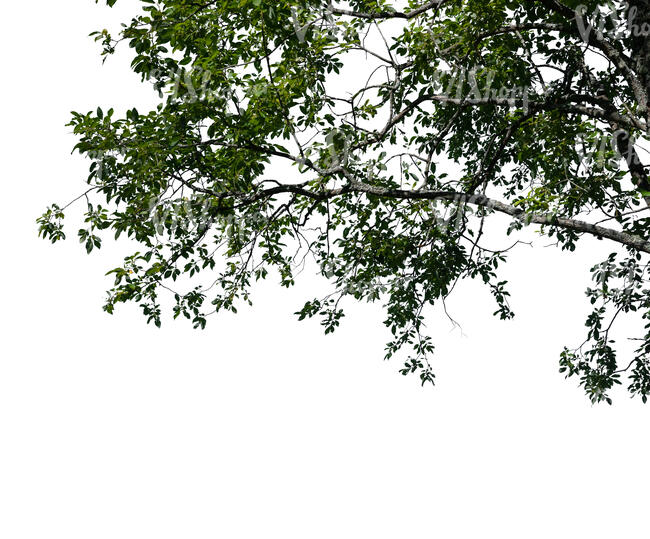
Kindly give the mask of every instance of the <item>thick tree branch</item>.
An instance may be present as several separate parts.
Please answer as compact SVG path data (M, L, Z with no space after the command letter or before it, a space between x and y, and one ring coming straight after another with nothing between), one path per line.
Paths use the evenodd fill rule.
M521 208L490 198L484 195L445 190L415 190L393 189L375 186L352 180L345 187L321 190L308 189L306 182L299 184L284 184L252 193L236 192L218 192L201 188L181 179L184 184L195 191L222 199L230 198L238 200L236 207L244 207L264 199L268 199L276 195L288 193L307 197L317 201L325 201L349 193L356 193L376 196L390 199L413 200L444 200L481 207L516 218L526 224L536 224L556 227L580 233L585 233L599 238L605 238L642 252L650 253L650 242L638 236L579 220L562 217L551 214L530 213Z

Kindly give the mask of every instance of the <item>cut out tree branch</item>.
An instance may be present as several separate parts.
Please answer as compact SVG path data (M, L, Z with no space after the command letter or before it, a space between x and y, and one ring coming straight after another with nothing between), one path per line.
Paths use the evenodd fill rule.
M272 276L288 287L307 260L331 282L331 294L307 301L298 317L321 316L326 334L340 325L343 298L381 302L391 336L385 356L405 353L402 374L417 373L423 383L435 381L429 361L435 344L425 330L425 307L444 300L464 279L480 279L495 297L497 317L512 318L507 289L497 273L524 227L533 227L570 254L583 236L602 238L603 262L591 268L593 280L586 293L594 308L586 322L586 340L578 348L565 348L560 359L561 372L578 378L591 400L611 402L610 389L622 382L645 402L650 390L650 296L648 278L650 182L648 178L650 119L650 0L624 2L492 1L414 1L353 0L346 2L263 0L140 0L140 11L113 36L108 30L92 33L106 58L122 46L132 49L132 68L159 95L160 105L148 111L73 113L70 125L79 139L75 149L91 160L87 189L75 202L88 205L79 238L89 252L101 246L103 234L128 235L140 248L110 273L116 279L104 308L111 314L119 302L139 302L148 321L160 326L165 292L174 316L190 318L195 327L205 328L206 315L247 303L253 282ZM66 206L52 205L38 221L41 235L54 241L65 238L62 222ZM618 362L615 339L635 339L637 350ZM627 334L636 319L640 333Z

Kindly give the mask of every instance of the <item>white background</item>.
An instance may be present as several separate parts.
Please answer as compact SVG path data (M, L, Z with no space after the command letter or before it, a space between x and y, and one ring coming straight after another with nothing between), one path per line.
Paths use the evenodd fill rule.
M649 408L620 392L613 406L591 406L582 391L556 371L560 348L582 341L588 267L607 256L610 245L586 241L575 254L566 255L538 240L538 248L518 251L504 275L510 280L517 319L504 323L490 317L494 308L486 291L471 284L449 303L464 331L454 330L444 317L432 316L429 324L438 344L436 389L420 388L416 379L398 375L399 363L381 361L386 338L379 306L352 306L339 332L325 338L317 321L299 323L292 314L310 294L315 279L308 275L289 293L269 283L257 290L254 308L212 319L203 333L181 322L164 324L161 331L147 325L136 307L121 307L113 318L101 312L102 299L112 280L102 275L120 262L126 245L110 246L87 257L76 239L75 211L69 217L67 242L54 246L36 238L35 218L52 202L64 203L83 190L88 163L69 152L76 141L65 126L71 110L148 108L153 93L128 70L129 56L120 54L103 65L88 32L118 24L135 1L121 0L112 11L89 0L37 1L3 4L1 172L4 204L0 213L2 305L0 379L0 535L3 539L324 538L450 538L647 537Z

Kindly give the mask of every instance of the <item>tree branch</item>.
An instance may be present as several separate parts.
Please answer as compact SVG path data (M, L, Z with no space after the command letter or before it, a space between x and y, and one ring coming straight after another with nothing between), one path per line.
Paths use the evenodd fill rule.
M368 13L332 7L330 11L334 14L370 20L401 19L409 20L435 7L437 7L443 4L445 0L433 0L409 12L385 11L374 13Z
M444 200L481 207L511 216L527 224L534 224L557 227L594 236L600 239L605 238L642 252L650 253L650 242L641 237L579 220L562 217L551 214L528 213L524 209L493 199L481 194L472 194L455 191L389 189L352 180L344 187L315 191L308 189L305 184L283 184L254 193L234 192L218 192L194 186L183 180L184 184L198 192L223 199L228 198L239 199L239 204L235 207L245 207L263 199L267 199L276 195L288 193L304 196L319 201L325 201L349 193L367 194L390 199L415 200Z

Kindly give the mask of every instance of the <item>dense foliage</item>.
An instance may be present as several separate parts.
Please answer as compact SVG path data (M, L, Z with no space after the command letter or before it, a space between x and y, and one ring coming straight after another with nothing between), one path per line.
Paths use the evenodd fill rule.
M78 236L89 252L99 247L105 233L126 234L142 247L110 273L116 278L104 309L111 314L119 302L138 301L149 322L161 325L161 293L169 291L174 301L173 314L204 328L207 314L248 302L250 286L257 280L277 275L282 286L290 286L308 257L332 283L332 294L307 301L299 317L320 316L326 333L334 330L342 319L341 298L383 302L392 339L385 352L388 358L403 348L409 351L402 373L418 373L423 383L435 380L428 361L435 345L423 331L425 306L444 299L463 278L478 278L493 292L497 317L512 318L505 284L496 274L514 240L503 237L504 249L493 251L484 247L485 222L498 213L509 216L508 235L532 224L569 252L584 234L603 238L604 262L593 268L594 285L586 292L593 306L584 344L561 354L561 371L578 378L593 401L610 400L608 391L625 377L630 392L645 399L650 392L650 295L648 277L650 183L643 158L650 127L650 2L555 1L461 0L410 1L356 0L329 3L315 0L141 0L141 12L113 35L107 29L93 34L107 57L124 43L133 50L132 68L164 98L154 111L130 110L120 118L112 110L73 114L71 125L79 141L75 149L91 159L85 223ZM612 328L625 315L643 317L646 329L633 356L618 364ZM41 235L54 241L64 238L62 221L65 208L54 204L39 220Z

